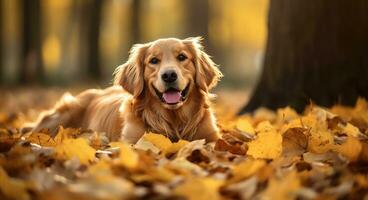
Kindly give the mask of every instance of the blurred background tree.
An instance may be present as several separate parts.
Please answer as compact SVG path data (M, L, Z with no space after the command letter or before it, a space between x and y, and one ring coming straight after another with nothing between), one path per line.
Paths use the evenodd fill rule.
M19 83L23 84L36 83L40 83L44 81L44 71L41 50L42 13L41 6L41 0L23 0L19 1L21 12L19 12L20 16L22 25L22 52L20 58L21 61L19 73Z
M213 0L66 0L0 0L0 12L2 17L0 24L2 46L0 55L2 59L0 63L2 87L33 85L54 86L88 85L88 87L109 85L112 78L111 74L117 66L125 62L130 48L133 44L147 42L164 37L176 37L181 38L197 36L203 36L206 49L213 57L216 63L220 64L225 77L221 85L227 88L236 88L249 90L256 81L260 67L266 35L266 19L268 0L235 0L231 1Z
M311 2L307 0L270 0L270 7L268 28L269 32L263 72L259 82L249 103L242 109L241 113L252 111L262 106L273 109L290 106L301 112L310 101L323 106L331 106L338 103L346 105L354 105L358 97L368 98L368 81L366 81L368 74L368 53L367 49L368 43L368 2L364 0L322 0Z
M2 75L3 73L3 64L2 66L3 61L2 57L3 51L3 14L0 12L0 74ZM1 12L3 9L3 4L0 0L0 10ZM0 76L0 85L3 81L3 77L4 76Z

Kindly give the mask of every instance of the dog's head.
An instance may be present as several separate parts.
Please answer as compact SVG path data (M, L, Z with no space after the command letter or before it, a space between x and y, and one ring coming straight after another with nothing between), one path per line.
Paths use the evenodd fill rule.
M201 42L201 38L197 37L195 38L188 38L183 40L171 38L167 39L161 39L145 44L137 44L132 47L128 61L124 64L118 67L115 74L114 84L122 86L127 91L137 98L143 94L145 89L158 99L165 108L172 109L176 109L182 106L190 96L192 91L195 89L201 90L201 93L206 93L215 86L222 75L216 65L204 51Z

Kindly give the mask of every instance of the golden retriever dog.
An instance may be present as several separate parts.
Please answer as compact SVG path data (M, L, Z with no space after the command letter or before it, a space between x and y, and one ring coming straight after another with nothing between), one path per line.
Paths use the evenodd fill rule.
M214 87L222 76L216 65L204 51L201 42L201 38L197 37L180 40L175 38L161 39L145 44L137 44L132 47L128 61L117 68L114 74L114 86L103 90L92 89L84 91L75 97L67 94L50 110L43 113L36 123L33 133L47 128L55 135L59 126L90 129L100 132L105 132L111 140L121 140L131 143L136 143L145 132L152 132L162 134L174 141L181 139L191 140L204 139L208 142L218 140L219 132L214 115L210 107L210 89Z

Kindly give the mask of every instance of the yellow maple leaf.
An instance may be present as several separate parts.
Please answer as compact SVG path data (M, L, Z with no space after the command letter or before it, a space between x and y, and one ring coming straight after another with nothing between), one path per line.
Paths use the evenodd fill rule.
M358 137L360 133L360 130L356 127L349 123L348 123L344 126L339 127L341 126L338 127L342 129L340 130L345 133L349 136L356 137Z
M184 140L180 140L177 142L173 143L166 137L160 134L150 133L146 133L141 139L141 140L137 142L140 144L145 144L145 146L149 148L150 144L151 144L158 148L164 154L170 154L175 153L178 151L187 144L189 143L188 141Z
M158 148L163 151L167 149L171 146L172 142L166 137L160 134L150 133L145 133L143 137L144 139L150 142Z
M259 123L255 129L256 132L262 132L273 131L275 130L274 126L269 122L271 121L263 121Z
M247 178L251 176L264 166L265 166L266 162L263 160L257 160L249 159L247 160L242 162L234 166L233 170L233 177L232 181L236 181Z
M87 164L95 159L95 149L89 146L86 140L82 138L79 138L75 139L66 139L61 142L61 144L58 144L55 148L55 158L65 160L71 159L75 157L76 158L83 164Z
M334 141L333 136L329 131L312 129L310 132L311 133L309 139L308 146L308 150L313 153L324 153L328 151L333 147Z
M299 118L299 116L295 110L289 107L285 107L285 108L278 109L277 112L277 118L279 122L288 122L293 120Z
M254 135L255 133L255 131L251 123L247 117L239 117L236 122L236 128L241 131L247 133L251 135Z
M11 199L13 199L26 200L31 199L30 196L27 191L30 187L29 183L25 182L25 181L9 177L4 169L0 166L0 189L2 194Z
M347 137L346 141L340 145L341 144L336 144L332 146L333 151L337 152L349 159L351 161L355 161L358 159L362 149L362 145L360 141L357 138L350 136L348 137Z
M119 165L125 166L126 167L130 169L136 168L138 166L139 160L139 156L137 152L133 150L133 148L128 144L121 142L114 142L110 143L111 148L112 147L118 147L120 148L119 155L118 159L116 163Z
M164 149L165 154L170 154L178 152L181 148L188 144L189 144L189 142L185 140L179 140L178 142L172 143L165 151Z
M259 132L256 139L248 143L248 148L247 155L249 155L255 158L273 159L277 158L281 155L282 149L282 136L274 130L268 130L270 131L265 131Z
M220 200L221 198L220 194L219 193L219 189L223 183L222 181L207 177L208 178L194 178L186 181L184 184L180 185L174 189L174 193L178 195L186 197L186 199L191 200Z

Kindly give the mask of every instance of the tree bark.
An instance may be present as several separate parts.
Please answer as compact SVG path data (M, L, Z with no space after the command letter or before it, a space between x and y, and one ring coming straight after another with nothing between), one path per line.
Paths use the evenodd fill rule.
M89 16L87 27L88 31L87 36L88 53L87 58L87 66L89 77L93 80L97 80L101 79L102 75L102 71L100 66L99 45L100 28L101 20L102 4L103 0L95 0L88 2L89 4L89 10L87 10L88 16Z
M3 12L4 14L3 9L3 2L4 1L0 0L0 84L3 83L4 76L3 78L4 71L2 70L4 70L3 55L2 56L4 46L3 45Z
M133 0L131 6L132 6L131 13L130 24L131 36L131 40L133 44L140 43L142 43L141 38L141 16L141 7L142 1L140 0Z
M207 51L210 55L214 55L209 38L209 0L188 0L183 4L185 4L187 12L186 13L186 26L187 31L190 35L186 37L191 37L202 36L204 40L204 46L206 47Z
M364 0L321 0L311 2L307 0L271 0L270 4L268 28L269 32L263 71L261 77L252 97L249 102L239 113L252 111L262 106L274 109L288 105L300 112L311 101L323 106L330 106L337 103L352 105L359 96L368 97L368 56L367 52L368 40L368 2Z
M20 75L19 79L20 83L42 83L44 80L44 73L41 50L42 23L41 16L41 4L40 0L22 0L20 3L21 5L23 17L22 15L23 38L22 45L22 60L20 68Z

